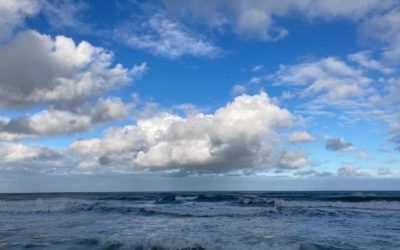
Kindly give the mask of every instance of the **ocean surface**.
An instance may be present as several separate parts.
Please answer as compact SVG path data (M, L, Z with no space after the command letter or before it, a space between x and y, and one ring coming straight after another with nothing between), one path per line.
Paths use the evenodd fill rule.
M80 193L0 194L0 249L22 249L26 248L47 249L400 249L400 192L176 192L174 193Z

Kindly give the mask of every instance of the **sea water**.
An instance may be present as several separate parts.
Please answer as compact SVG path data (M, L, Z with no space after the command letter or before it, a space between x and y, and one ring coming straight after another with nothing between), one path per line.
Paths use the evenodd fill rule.
M34 248L41 249L400 249L400 192L176 192L174 193L74 193L0 194L0 249L10 249Z

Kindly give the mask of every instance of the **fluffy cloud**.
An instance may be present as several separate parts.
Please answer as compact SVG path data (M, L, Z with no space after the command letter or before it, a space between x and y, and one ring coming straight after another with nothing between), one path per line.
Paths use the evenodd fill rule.
M20 0L16 1L12 0L2 0L0 3L0 42L6 38L10 37L15 27L22 25L26 17L34 15L38 13L41 7L42 1Z
M56 110L54 109L41 111L29 117L24 117L8 120L4 120L0 125L0 140L13 140L30 137L59 135L68 134L86 131L97 125L108 121L122 119L127 113L128 107L118 98L108 98L106 99L100 99L94 107L82 109L77 112L73 112L65 110Z
M14 39L0 46L0 93L0 107L27 107L40 103L50 103L54 104L67 103L76 104L77 100L80 100L103 93L111 89L130 83L133 79L142 75L148 69L145 63L128 70L119 64L112 66L112 54L99 47L95 47L84 41L77 44L71 39L64 36L52 37L40 34L35 31L25 31L16 35Z
M331 57L323 58L309 62L305 62L291 65L281 65L278 71L263 78L263 79L272 81L274 85L284 87L291 87L290 91L285 90L282 95L282 100L289 97L291 99L296 98L300 104L296 106L298 112L309 115L323 114L328 115L337 112L341 121L348 123L353 123L363 119L369 120L374 119L387 122L391 128L398 125L397 123L399 115L397 106L399 101L400 91L400 81L395 76L394 68L389 67L381 60L374 59L372 51L361 51L347 56L347 60Z
M232 102L210 114L197 113L188 117L183 117L168 113L159 114L150 118L138 120L136 125L131 125L120 128L109 128L104 137L77 141L71 145L72 149L80 154L96 158L99 162L101 158L107 157L107 162L111 161L116 165L129 165L139 168L154 170L170 169L177 168L200 172L222 172L235 169L276 167L281 168L298 168L303 166L308 162L305 153L295 152L288 152L277 149L279 145L279 137L275 129L291 126L292 117L289 112L273 104L265 93L253 96L243 95L235 98Z
M23 172L27 173L58 174L76 173L77 160L78 162L77 156L71 153L70 151L62 149L57 149L34 145L20 143L6 142L0 142L0 156L1 160L0 165L0 171L19 173Z
M13 140L32 137L67 134L85 131L101 123L122 118L127 112L127 106L118 98L103 98L95 100L111 90L127 85L143 75L148 69L146 62L128 69L119 64L113 64L113 53L100 47L96 47L85 41L77 43L70 38L61 35L54 37L42 34L33 30L16 30L24 23L24 19L42 12L48 18L58 16L61 26L73 26L77 23L73 17L86 6L83 4L76 5L69 1L49 2L45 0L35 1L12 1L4 0L0 4L0 110L17 109L21 111L40 107L41 111L34 114L19 113L20 118L0 118L0 141ZM63 6L63 15L55 14Z
M137 26L133 26L130 24L116 30L115 33L116 39L123 42L132 47L146 50L154 54L174 59L186 55L206 57L214 57L221 51L210 42L199 36L188 31L180 24L172 21L159 14L155 14L146 21Z
M298 143L310 142L316 140L311 135L304 131L296 131L294 132L288 136L288 141L293 144Z
M334 138L326 140L326 146L325 144L326 149L334 151L344 151L354 149L354 147L352 143L349 143L344 140L345 139L339 138Z
M27 145L16 143L0 143L0 156L3 164L9 164L19 162L39 160L46 160L55 159L60 157L59 153L53 150L45 148L34 146Z
M282 153L281 153L279 157L278 156L279 159L277 165L278 168L287 169L297 169L307 165L308 161L307 155L302 152L286 151Z
M395 145L395 148L399 148L400 143L397 139L400 132L400 114L398 106L400 99L400 81L396 76L394 68L389 67L381 60L373 59L373 53L369 51L362 51L348 55L347 61L332 57L324 58L310 62L291 65L282 65L278 71L274 74L268 75L264 79L272 81L275 85L285 87L290 87L289 97L297 99L298 104L293 112L298 113L312 119L314 116L321 115L328 116L337 115L341 124L354 124L361 121L369 121L374 120L386 123L389 128L388 134L389 141ZM281 100L285 100L287 92L283 92Z
M353 96L359 96L364 94L366 89L372 81L363 75L362 71L355 69L337 58L329 57L317 61L287 66L281 64L279 71L271 77L275 84L304 87L301 93L301 97L306 97L318 95L323 95L327 98L334 100L341 98L345 98Z
M112 97L111 97L104 99L100 99L91 111L91 119L92 123L101 123L112 120L117 120L122 118L126 115L128 111L128 107L122 102L120 98Z

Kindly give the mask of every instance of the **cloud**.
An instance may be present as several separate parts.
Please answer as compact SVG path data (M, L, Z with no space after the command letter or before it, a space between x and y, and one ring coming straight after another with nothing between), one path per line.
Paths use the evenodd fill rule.
M288 139L289 143L295 144L296 143L300 143L311 142L315 140L311 135L304 131L296 131L294 132L288 136Z
M253 38L268 41L275 41L287 36L288 32L287 30L276 25L271 15L276 9L281 7L277 5L286 5L282 6L286 13L287 4L279 4L258 2L236 1L212 1L205 3L200 3L194 0L185 2L185 5L181 5L173 1L164 1L167 11L173 12L173 14L177 12L185 16L191 16L200 20L212 27L222 31L226 26L230 28L239 36L247 38Z
M316 95L322 95L329 99L335 100L355 96L360 96L364 94L372 80L363 75L362 71L353 68L340 59L332 57L328 57L315 61L292 65L281 65L279 71L268 77L274 81L276 85L282 85L302 87L301 94L302 97L313 97Z
M93 46L87 42L83 41L77 44L71 39L64 36L51 37L34 31L25 31L17 34L15 38L0 46L0 94L0 107L7 108L23 108L42 103L58 105L65 104L75 105L88 97L102 94L112 89L126 85L146 72L147 67L145 63L141 65L128 69L119 64L112 65L113 55L102 48Z
M395 144L395 149L398 151L400 151L400 131L399 133L395 134L397 133L392 133L392 134L389 140L391 143Z
M387 1L383 2L378 0L354 1L338 0L340 1L293 1L298 3L297 7L304 12L306 16L314 18L317 17L322 17L326 19L343 18L352 20L357 21L364 18L372 13L381 13L391 9L391 8L397 4L396 0L391 1Z
M385 105L396 104L399 102L400 102L400 78L391 77L386 81L384 87L385 87L385 91L386 93L382 96L384 97L380 99ZM393 127L397 126L400 131L400 125L396 125L392 126Z
M122 102L120 98L114 97L110 97L105 99L100 99L91 111L91 122L95 124L99 124L105 122L113 120L117 120L122 118L125 117L128 112L128 107Z
M13 32L24 26L25 19L36 16L40 13L43 14L47 22L51 27L59 29L68 28L72 28L76 31L83 32L93 31L88 24L79 20L78 16L83 10L88 9L88 5L82 1L68 0L59 0L55 1L47 0L2 0L0 3L0 42L12 37Z
M242 36L249 38L255 38L260 39L266 41L276 41L285 37L288 35L288 31L286 29L273 25L273 20L269 13L266 13L265 10L253 8L248 8L241 11L237 14L237 20L234 29L236 33Z
M340 176L351 177L370 176L369 175L367 172L359 170L359 169L351 165L347 165L342 167L337 170L337 174Z
M64 175L73 173L77 173L77 168L79 157L68 150L62 149L57 149L30 144L9 142L0 142L0 158L2 159L0 163L0 170L3 174L8 172L21 174L22 173L28 176L32 174L51 174Z
M361 24L359 28L359 31L363 39L367 41L377 43L384 46L383 52L382 54L383 58L389 61L398 63L400 59L400 7L397 3L397 6L386 12L381 14L374 15L370 18L365 19Z
M357 158L361 160L365 160L369 159L368 155L363 151L361 149L357 154Z
M247 91L247 87L245 85L239 84L235 84L237 85L234 85L231 91L232 95L237 96L235 95L240 95L246 92Z
M42 12L46 18L49 25L54 28L61 30L68 28L73 29L77 32L82 32L86 33L90 32L93 34L95 31L87 22L80 21L81 13L89 8L89 4L83 1L69 0L60 0L56 1L42 1L43 3Z
M392 69L387 67L382 60L374 60L371 52L363 51L348 55L348 62L337 58L329 57L307 62L291 65L282 65L276 73L266 76L265 79L272 81L274 85L282 87L290 87L293 94L289 95L290 98L296 98L298 104L293 112L299 114L308 116L308 118L312 118L318 115L330 116L337 115L338 121L342 124L353 124L363 121L369 121L373 120L386 123L389 127L388 140L397 147L400 143L397 143L396 137L400 130L400 113L398 107L400 92L400 81L397 77L393 76ZM282 95L282 100L285 100L285 91ZM356 67L355 62L361 67Z
M277 167L283 169L297 169L305 166L309 163L308 158L306 154L302 152L286 151L282 153L281 154L278 161Z
M26 17L33 16L37 14L40 10L42 1L20 0L16 1L12 0L2 0L0 3L0 42L8 38L12 35L13 30L17 27L22 25Z
M294 173L294 176L305 177L379 177L386 176L386 177L396 174L391 170L386 168L382 168L362 170L359 168L352 165L345 165L333 172L329 171L325 171L309 170L298 171Z
M381 176L384 175L389 175L393 174L393 171L387 168L381 168L383 167L379 168L376 170L377 174Z
M60 157L59 153L53 150L46 148L28 145L17 143L5 143L1 142L0 145L0 156L3 164L8 164L20 162L27 162L37 160L41 161L46 160L50 160L55 159Z
M363 67L370 70L376 70L386 74L393 73L394 69L385 66L379 61L372 58L372 52L370 51L361 51L356 53L348 55L349 60L353 61L357 63Z
M210 114L199 113L186 117L163 112L149 118L139 119L136 124L108 129L103 138L96 138L77 141L72 144L70 148L82 155L98 159L105 156L111 161L114 166L121 165L128 165L138 169L158 170L173 169L183 169L195 172L224 172L236 169L290 168L299 168L307 164L307 157L304 153L279 150L279 136L274 129L292 126L292 116L288 111L273 104L265 92L255 96L244 95L236 97L232 102Z
M41 111L29 117L21 117L4 121L2 126L0 126L0 140L14 140L23 138L51 136L58 135L63 135L87 131L95 126L108 121L117 120L123 118L128 112L128 107L118 98L109 97L105 99L99 99L96 105L89 109L88 107L77 112L73 112L66 110L59 110L53 109Z
M347 61L332 57L328 57L291 65L281 65L277 72L266 76L265 79L271 81L275 86L291 88L289 98L296 98L299 103L295 112L313 116L317 114L330 115L337 113L341 122L350 123L354 123L363 119L369 120L375 119L387 122L391 126L395 125L397 110L396 106L399 100L398 96L400 92L399 81L396 77L392 76L392 68L388 68L383 62L373 58L372 52L366 51L361 51L347 56Z
M352 143L349 143L344 140L345 139L339 138L333 138L327 140L325 145L326 149L334 151L345 151L349 150L354 149L354 147Z
M263 69L264 65L258 65L254 66L251 70L253 72L257 72Z
M220 53L220 49L215 46L209 41L198 35L190 32L184 28L181 24L171 21L161 14L155 14L139 25L128 24L115 30L115 36L116 40L120 41L134 48L147 50L149 52L156 55L174 59L187 55L201 57L215 57Z
M294 173L295 176L306 177L312 176L313 177L330 177L334 175L332 172L324 171L322 172L314 170L305 170L303 171L299 171Z
M189 18L197 20L210 26L222 32L226 30L231 30L239 36L243 38L248 38L266 41L276 41L287 36L289 32L286 28L279 25L279 18L286 17L295 14L299 14L311 20L321 18L325 20L340 19L346 19L358 23L372 15L380 15L398 5L398 1L381 1L377 0L357 1L348 1L344 0L336 1L314 1L310 0L296 1L254 1L238 0L226 1L220 0L203 2L195 0L188 0L183 4L178 1L164 1L165 8L172 15L178 14L185 18Z

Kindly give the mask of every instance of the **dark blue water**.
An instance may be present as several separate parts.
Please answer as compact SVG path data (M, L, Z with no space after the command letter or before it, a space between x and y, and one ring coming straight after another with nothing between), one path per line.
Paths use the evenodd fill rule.
M0 249L10 249L36 248L41 249L400 249L400 192L223 192L185 193L71 193L49 194L0 194Z

